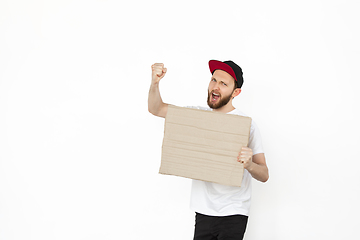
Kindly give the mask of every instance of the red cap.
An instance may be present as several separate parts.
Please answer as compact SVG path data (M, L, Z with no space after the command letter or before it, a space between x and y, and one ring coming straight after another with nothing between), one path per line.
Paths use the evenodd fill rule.
M215 60L210 60L209 63L210 72L213 74L215 70L222 70L226 72L232 76L235 80L236 82L237 80L234 70L227 64L223 62Z
M243 78L243 73L241 67L232 61L231 60L222 62L217 60L210 60L209 63L209 67L212 74L213 74L215 70L222 70L226 72L232 76L235 80L238 88L241 88L243 84L244 79Z

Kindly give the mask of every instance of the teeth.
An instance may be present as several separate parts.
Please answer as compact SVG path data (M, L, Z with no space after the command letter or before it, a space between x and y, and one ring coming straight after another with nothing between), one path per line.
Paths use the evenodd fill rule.
M212 95L213 102L214 101L218 100L217 99L218 96L219 98L220 94L217 94L213 92Z

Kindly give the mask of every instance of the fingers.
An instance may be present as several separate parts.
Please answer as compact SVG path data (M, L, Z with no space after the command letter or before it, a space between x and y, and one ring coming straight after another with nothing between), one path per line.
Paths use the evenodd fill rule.
M242 148L237 158L239 162L244 163L249 163L247 162L251 161L252 157L253 154L252 149L251 149L247 147L242 147Z
M242 147L241 152L240 150L240 154L251 154L252 157L252 149L247 147Z
M164 77L166 72L167 72L167 69L165 68L163 63L156 63L151 66L152 68L152 75L153 81L157 82Z
M159 76L160 77L164 75L165 75L165 74L167 70L167 68L163 68L161 74L157 76Z
M151 66L153 70L156 69L163 69L164 68L164 64L162 63L156 63Z

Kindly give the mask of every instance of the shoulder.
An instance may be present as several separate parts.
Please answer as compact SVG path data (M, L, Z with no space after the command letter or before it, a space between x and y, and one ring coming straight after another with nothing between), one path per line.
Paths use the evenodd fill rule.
M234 110L228 113L229 114L237 115L246 117L250 117L249 116L238 109L234 109ZM251 130L253 130L257 129L257 126L253 119L252 118L251 125Z
M228 113L229 114L238 115L247 117L250 117L238 109L234 109L234 110Z

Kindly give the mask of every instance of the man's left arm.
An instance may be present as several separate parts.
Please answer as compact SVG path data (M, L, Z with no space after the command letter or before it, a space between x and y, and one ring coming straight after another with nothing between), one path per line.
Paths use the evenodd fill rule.
M247 147L242 147L238 157L238 161L244 164L244 168L248 170L248 171L252 176L254 178L258 180L258 181L265 182L268 180L269 176L268 170L266 162L264 153L260 153L253 155L253 150Z

